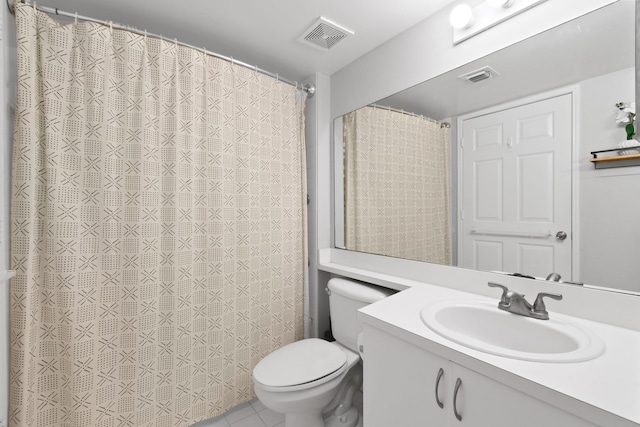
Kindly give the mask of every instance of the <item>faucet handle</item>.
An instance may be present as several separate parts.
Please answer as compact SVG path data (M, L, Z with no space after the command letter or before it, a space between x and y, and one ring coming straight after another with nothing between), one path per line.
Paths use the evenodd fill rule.
M544 293L540 292L537 296L533 305L533 311L543 313L547 312L545 304L543 298L548 297L557 300L562 300L563 296L561 294L549 293Z
M508 299L507 295L509 291L509 290L506 286L493 282L488 282L488 286L491 287L497 287L502 289L501 303L504 304L508 304Z

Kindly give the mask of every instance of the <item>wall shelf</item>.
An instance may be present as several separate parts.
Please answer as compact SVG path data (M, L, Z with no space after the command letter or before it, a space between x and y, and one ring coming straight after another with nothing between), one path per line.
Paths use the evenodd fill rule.
M598 157L598 154L610 152L611 153L629 149L616 148L607 150L593 151L591 153L593 158L589 161L593 163L596 169L601 169L619 167L636 166L640 166L640 153L623 155L614 155L606 157Z

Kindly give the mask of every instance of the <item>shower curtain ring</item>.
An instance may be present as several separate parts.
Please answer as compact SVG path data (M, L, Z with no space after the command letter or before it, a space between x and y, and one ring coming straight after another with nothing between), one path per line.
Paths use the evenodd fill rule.
M78 23L78 13L76 10L75 15L75 19L74 17L75 21L75 25L79 24Z
M279 76L277 72L276 74L276 81L280 82L279 81Z
M295 85L295 89L298 90L298 85L297 81L294 81Z

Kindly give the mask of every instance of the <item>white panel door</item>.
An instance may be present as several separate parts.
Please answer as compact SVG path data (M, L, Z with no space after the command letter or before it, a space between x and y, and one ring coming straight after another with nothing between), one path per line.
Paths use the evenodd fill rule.
M473 269L513 272L540 277L556 272L569 281L571 277L571 153L572 131L572 94L556 97L489 114L464 119L462 123L462 184L460 266ZM566 239L556 237L557 233L566 233Z

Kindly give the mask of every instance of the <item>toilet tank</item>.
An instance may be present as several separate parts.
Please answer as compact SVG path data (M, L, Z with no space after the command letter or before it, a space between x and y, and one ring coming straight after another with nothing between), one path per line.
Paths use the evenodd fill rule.
M393 290L340 278L333 278L328 281L330 311L332 332L336 341L355 352L358 352L357 343L358 336L362 331L362 325L357 316L357 310L367 305L380 300L396 292Z

